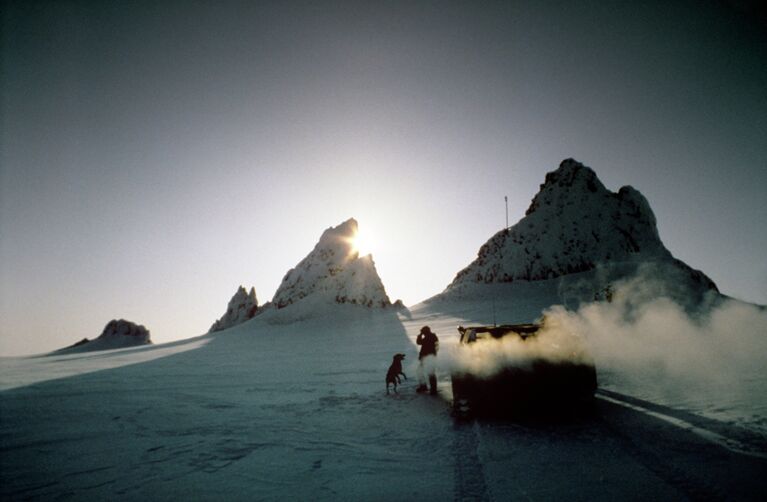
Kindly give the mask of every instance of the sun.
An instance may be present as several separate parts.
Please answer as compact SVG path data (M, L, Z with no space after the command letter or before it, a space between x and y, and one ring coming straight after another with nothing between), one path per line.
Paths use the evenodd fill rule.
M368 231L361 231L358 229L355 235L352 239L352 250L361 256L365 256L372 253L372 251L375 245L374 239Z

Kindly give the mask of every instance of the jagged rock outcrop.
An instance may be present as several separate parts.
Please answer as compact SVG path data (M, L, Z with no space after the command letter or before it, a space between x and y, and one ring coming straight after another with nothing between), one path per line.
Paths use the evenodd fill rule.
M626 262L651 262L667 264L684 273L692 283L703 289L717 290L715 284L701 272L693 269L673 257L660 240L657 229L655 216L646 199L640 192L629 186L624 186L616 193L606 189L592 169L572 159L565 159L556 171L549 172L523 218L515 225L499 232L480 248L477 259L458 273L448 290L467 283L492 283L543 280L592 269L603 264Z
M249 292L245 290L244 286L240 286L228 303L227 309L223 316L219 319L210 327L209 332L221 331L242 323L254 317L258 311L258 305L255 290L252 286Z
M99 337L93 340L85 338L71 346L59 350L57 353L69 353L107 350L140 346L145 345L152 344L149 330L143 326L123 319L118 320L112 320L108 322Z
M151 343L150 332L144 326L122 319L118 320L112 320L107 324L99 337L95 341L101 340L106 341L113 340L126 343L129 345L142 345Z
M272 303L277 309L281 309L310 297L319 302L362 305L368 307L388 307L392 305L376 269L371 255L361 257L354 249L353 243L358 227L357 221L352 218L337 226L325 230L313 250L294 268L287 272L273 298Z

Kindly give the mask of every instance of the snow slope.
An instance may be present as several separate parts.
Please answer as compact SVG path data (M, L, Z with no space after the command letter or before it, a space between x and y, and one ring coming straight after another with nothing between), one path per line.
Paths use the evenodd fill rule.
M393 310L366 310L352 305L339 305L334 316L287 324L270 324L266 315L208 337L206 346L147 363L67 378L5 392L2 396L2 497L50 497L64 493L86 498L275 500L288 498L309 499L364 499L373 494L403 495L407 498L450 497L453 488L440 475L424 480L418 465L446 473L451 470L450 442L444 440L451 427L444 402L420 399L412 392L386 397L383 377L393 354L413 347ZM56 443L48 453L24 445ZM71 395L63 403L53 396L69 394L72 389L84 389ZM24 397L30 391L37 395L32 401Z
M487 321L494 295L469 301L453 299L415 306L410 313L340 304L300 321L301 303L286 309L274 309L227 330L206 335L192 343L61 357L0 360L0 380L6 390L0 392L0 499L72 499L381 500L638 499L673 500L722 496L744 500L764 492L766 460L752 454L764 450L763 437L723 422L662 407L652 408L736 440L739 452L622 405L599 399L596 416L569 421L457 423L450 417L448 371L454 349L456 325ZM499 321L523 317L556 298L559 280L489 286L506 290L495 308ZM413 339L423 324L430 324L440 337L440 397L415 394L417 352ZM393 353L404 352L406 380L398 393L386 396L384 377ZM149 353L166 349L162 357L146 360ZM78 370L64 378L65 368ZM290 320L280 316L293 310Z

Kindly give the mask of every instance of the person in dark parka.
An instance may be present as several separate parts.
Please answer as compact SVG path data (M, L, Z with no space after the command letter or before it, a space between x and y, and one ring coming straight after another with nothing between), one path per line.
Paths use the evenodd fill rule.
M436 356L438 351L439 343L437 335L431 331L430 326L423 326L415 342L420 345L419 360L419 369L418 373L419 385L417 389L418 392L426 392L427 388L426 383L425 373L428 374L429 389L432 395L437 393L436 364Z

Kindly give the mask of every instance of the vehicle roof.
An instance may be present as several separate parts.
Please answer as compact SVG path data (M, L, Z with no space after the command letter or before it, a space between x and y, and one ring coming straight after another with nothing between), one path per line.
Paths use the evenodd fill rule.
M541 328L541 324L529 323L523 324L512 324L496 326L477 326L459 327L459 331L462 335L461 339L464 340L464 334L470 331L474 331L476 333L488 333L494 338L501 338L511 333L513 333L524 339L535 335Z
M467 326L462 328L465 330L473 330L477 332L505 332L512 331L520 333L534 333L541 329L541 324L531 323L525 323L523 324L510 324L494 326Z

